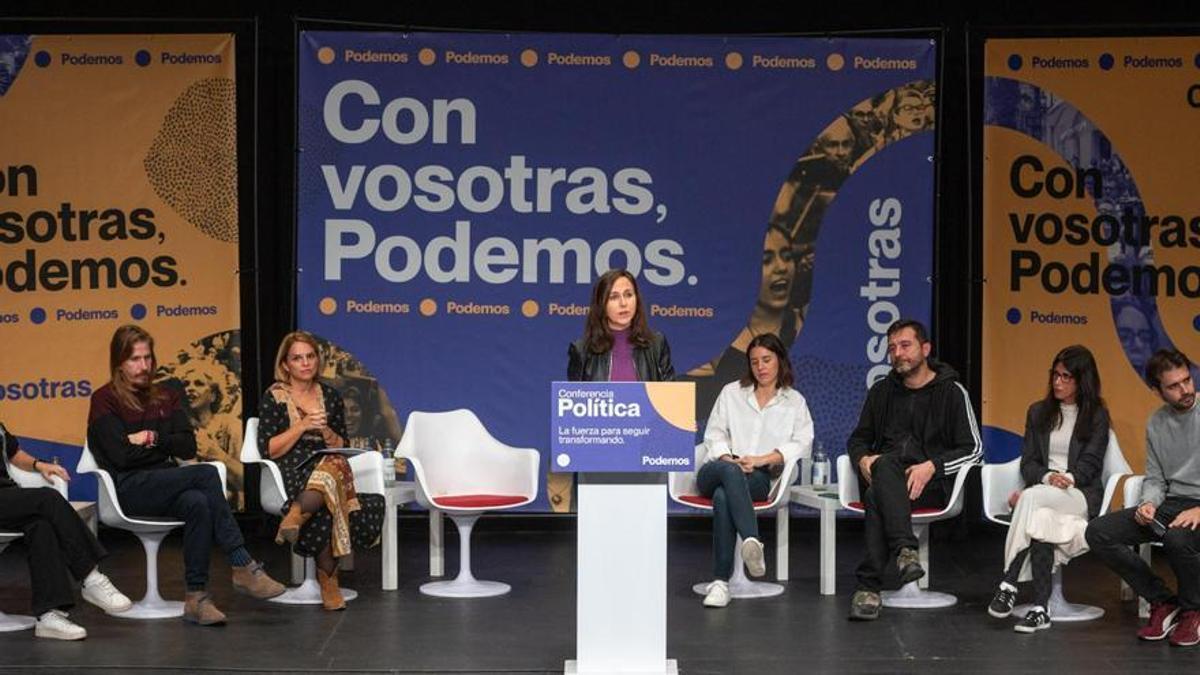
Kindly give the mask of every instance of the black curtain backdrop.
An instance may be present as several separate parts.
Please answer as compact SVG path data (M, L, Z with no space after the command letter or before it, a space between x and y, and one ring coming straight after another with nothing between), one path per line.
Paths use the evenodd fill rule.
M861 35L937 37L940 49L937 128L938 144L933 336L936 354L959 369L978 407L979 383L981 276L982 46L987 37L1162 35L1200 34L1200 5L1184 0L1107 3L1010 1L889 3L867 0L851 3L719 3L709 8L697 2L532 2L413 2L220 0L205 3L109 2L4 0L0 5L0 33L160 33L231 32L237 36L237 54L241 236L240 266L242 313L244 411L254 411L271 375L275 344L294 324L295 271L294 232L296 49L299 29L342 29L772 35Z

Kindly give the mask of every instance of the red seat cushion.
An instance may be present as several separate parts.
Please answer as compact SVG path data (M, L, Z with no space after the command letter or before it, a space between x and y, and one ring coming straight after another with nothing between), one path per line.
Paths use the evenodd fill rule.
M942 511L942 508L917 508L912 510L912 515L928 515L938 513ZM849 502L849 508L865 511L865 505L860 501Z
M705 508L712 508L712 499L696 495L685 495L679 497L679 500L688 504ZM771 501L754 501L752 505L756 508L762 508L770 505Z
M432 498L432 502L438 507L469 509L479 509L500 508L517 504L527 501L527 497L506 495L470 494L472 495L449 495Z

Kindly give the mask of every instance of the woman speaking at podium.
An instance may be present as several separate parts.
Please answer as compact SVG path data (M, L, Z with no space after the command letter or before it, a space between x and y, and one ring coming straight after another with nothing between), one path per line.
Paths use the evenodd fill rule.
M568 379L572 381L667 381L675 379L668 343L662 334L649 328L643 303L634 276L625 269L613 269L603 274L595 285L583 337L572 342L568 349Z
M634 276L625 269L613 269L603 274L595 284L582 338L570 343L568 349L568 381L669 381L675 379L668 343L663 334L649 329L644 305ZM547 478L547 492L554 511L571 511L575 489L571 473L550 473Z

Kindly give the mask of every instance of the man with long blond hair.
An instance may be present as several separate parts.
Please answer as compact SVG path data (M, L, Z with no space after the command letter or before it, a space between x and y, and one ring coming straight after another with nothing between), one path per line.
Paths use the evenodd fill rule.
M153 337L138 325L124 325L116 330L110 344L110 381L92 395L88 419L88 443L100 467L112 473L118 499L124 511L134 516L169 517L184 521L184 552L186 592L184 620L202 625L223 624L226 616L215 607L207 590L210 552L214 542L224 551L233 569L234 590L262 599L277 596L286 589L266 574L261 565L252 559L230 509L216 469L204 464L180 466L177 461L196 457L196 438L186 413L182 394L176 389L161 386L152 380L157 367Z

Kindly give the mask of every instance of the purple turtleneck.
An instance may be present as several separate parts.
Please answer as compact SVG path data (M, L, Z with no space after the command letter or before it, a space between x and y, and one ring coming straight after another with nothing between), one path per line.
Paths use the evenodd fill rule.
M611 358L610 381L637 381L638 378L633 358L633 346L629 339L629 330L612 330L613 344L611 352Z

